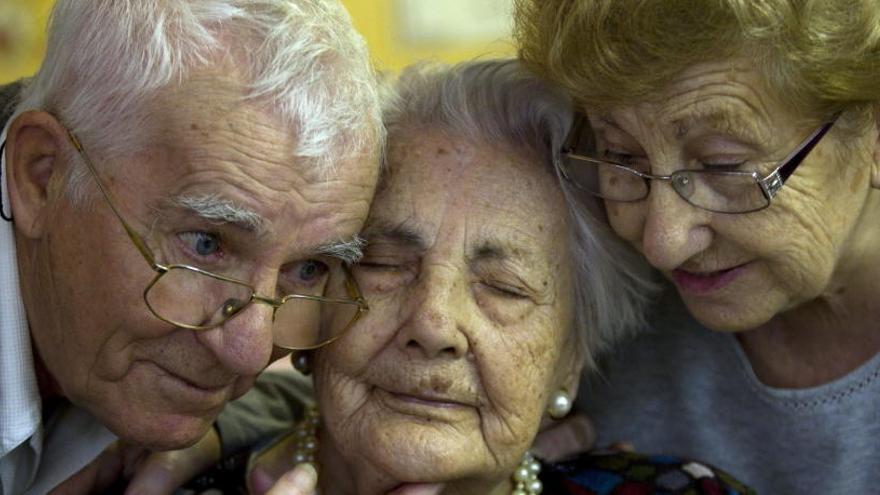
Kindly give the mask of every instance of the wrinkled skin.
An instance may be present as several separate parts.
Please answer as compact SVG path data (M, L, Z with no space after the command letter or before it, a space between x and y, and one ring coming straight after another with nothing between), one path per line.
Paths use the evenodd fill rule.
M838 378L880 350L880 338L876 331L876 295L880 285L880 227L876 216L880 208L880 156L876 118L864 128L855 130L845 114L798 168L766 210L736 215L713 213L693 207L677 196L668 183L654 182L647 199L633 203L605 201L610 225L674 283L693 316L714 330L741 332L738 336L762 381L775 386L810 386ZM829 116L805 117L775 98L747 62L736 60L692 66L653 100L592 117L601 144L615 156L645 164L653 174L664 175L681 168L708 166L723 169L757 170L763 177ZM735 167L743 161L758 164Z
M46 113L32 112L17 119L9 132L10 182L24 297L36 352L44 366L43 396L60 395L85 408L122 439L137 445L160 449L183 447L200 439L225 403L245 392L269 360L272 349L271 312L267 305L254 305L220 327L199 333L169 325L152 316L143 300L143 291L155 274L130 241L89 178L85 187L93 194L85 206L73 206L61 188L74 151L60 123ZM228 74L203 73L156 100L159 128L147 151L128 157L103 156L96 150L90 154L123 214L164 263L185 263L248 280L263 294L274 295L279 281L297 277L306 260L335 263L316 254L318 245L350 239L361 229L374 188L377 170L370 154L338 164L338 175L316 174L311 163L293 155L294 135L280 119L256 103L243 100L243 84ZM222 198L263 217L263 232L202 217L168 200L183 195Z
M536 435L551 392L562 388L575 391L581 364L572 333L571 268L563 200L555 176L537 159L520 151L478 144L431 129L391 136L390 169L376 198L363 234L369 242L363 261L352 269L371 308L369 313L343 337L315 354L315 382L323 421L320 456L322 493L386 494L404 483L446 482L445 493L508 493L510 476Z

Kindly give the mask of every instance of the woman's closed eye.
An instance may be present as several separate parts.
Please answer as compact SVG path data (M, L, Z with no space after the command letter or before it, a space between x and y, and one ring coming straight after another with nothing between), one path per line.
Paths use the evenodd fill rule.
M711 158L704 158L699 160L699 164L703 169L717 171L734 171L745 170L751 162L741 157L713 157Z
M363 292L368 293L387 292L404 286L411 282L414 277L413 265L405 259L398 256L374 256L367 253L362 259L351 267L351 271Z
M520 300L529 299L529 296L523 288L501 282L493 281L488 281L486 282L482 282L483 285L498 296L511 299Z
M630 153L623 151L611 149L606 149L600 152L601 159L644 172L647 172L650 168L650 163L647 156Z

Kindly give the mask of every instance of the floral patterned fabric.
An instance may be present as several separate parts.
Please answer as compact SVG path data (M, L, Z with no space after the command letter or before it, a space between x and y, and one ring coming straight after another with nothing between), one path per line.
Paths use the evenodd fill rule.
M686 460L675 456L649 455L617 451L591 451L562 462L544 465L541 474L545 494L556 495L754 495L754 491L725 472L698 462Z

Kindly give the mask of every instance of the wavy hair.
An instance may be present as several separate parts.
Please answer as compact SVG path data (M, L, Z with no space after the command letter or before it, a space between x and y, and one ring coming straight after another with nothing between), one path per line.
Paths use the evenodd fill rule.
M327 168L339 158L373 149L384 140L378 93L364 40L354 31L347 13L337 0L58 0L51 15L46 56L37 74L26 83L15 114L34 109L53 113L100 153L125 156L143 150L156 119L149 111L163 89L182 83L196 71L233 66L243 76L246 97L264 103L296 133L297 147L293 152ZM69 178L72 185L81 171Z
M683 69L698 63L746 56L777 97L812 116L824 118L846 109L876 106L880 98L880 4L876 0L517 0L515 30L522 58L530 68L564 86L587 109L627 105L648 99L670 83Z

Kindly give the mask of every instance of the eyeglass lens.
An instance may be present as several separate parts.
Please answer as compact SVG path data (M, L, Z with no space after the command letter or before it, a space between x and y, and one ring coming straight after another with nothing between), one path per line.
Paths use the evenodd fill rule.
M186 266L175 265L155 279L146 292L145 299L150 309L159 317L174 324L186 327L209 328L222 324L225 320L235 315L251 302L253 291L246 285L213 277ZM359 305L355 302L344 273L341 271L328 279L315 296L342 300L338 302L309 299L305 297L288 296L274 312L273 335L275 346L293 349L305 349L315 347L335 339L345 331L356 318L360 310ZM258 308L264 312L272 308Z

